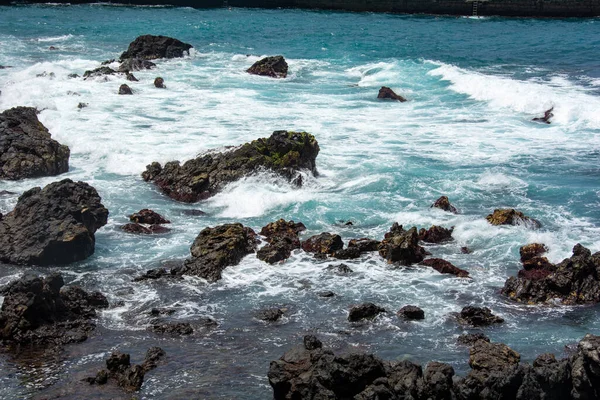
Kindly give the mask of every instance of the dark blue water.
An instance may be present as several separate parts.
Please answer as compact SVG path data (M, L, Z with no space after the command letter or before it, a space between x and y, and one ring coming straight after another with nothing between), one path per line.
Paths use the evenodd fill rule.
M83 377L93 375L113 349L132 353L133 362L140 362L146 349L156 344L168 351L167 363L148 374L140 398L268 399L272 394L266 378L267 365L311 331L339 351L369 351L388 359L450 362L461 374L467 370L467 350L454 344L464 330L448 315L469 304L485 305L507 320L503 325L484 330L493 340L507 343L528 360L547 350L562 356L563 348L589 333L600 333L598 307L545 307L514 305L498 295L506 278L517 273L519 247L529 242L544 242L554 263L568 256L576 242L600 251L600 76L598 19L543 20L492 18L464 18L289 10L150 8L88 5L0 7L0 64L14 67L0 70L0 110L23 104L45 110L39 115L54 137L71 148L71 170L63 176L88 182L97 188L111 213L109 224L97 233L96 255L75 265L33 271L61 270L68 281L106 293L112 303L124 303L100 315L97 334L84 344L68 347L61 359L19 363L7 356L0 356L0 398L49 397L81 398ZM205 227L238 220L256 230L279 217L305 222L307 236L324 231L339 233L346 240L357 237L381 238L394 221L407 226L455 226L453 243L428 247L430 252L470 271L473 281L452 278L427 269L390 267L376 253L346 263L356 272L341 278L324 270L333 261L316 261L300 251L282 265L270 266L249 255L239 266L227 268L221 281L212 285L193 277L180 282L132 283L131 278L162 263L187 257L194 237ZM151 161L186 160L203 151L267 136L277 129L300 129L312 132L320 143L319 178L305 177L306 187L297 190L274 176L260 175L232 184L213 199L193 205L175 203L141 180L140 174ZM156 70L136 73L135 97L116 95L122 77L86 81L66 78L118 56L138 34L170 35L195 45L191 57L159 62ZM176 307L172 320L193 322L207 316L219 321L218 329L183 338L161 337L147 331L151 307ZM172 220L172 234L149 237L130 236L120 230L128 215L148 206ZM534 231L521 227L491 227L483 218L498 207L514 207L541 221L544 228ZM291 68L288 78L276 81L243 72L262 55L284 54ZM370 300L390 310L389 315L363 327L349 324L346 319L351 305ZM252 318L257 309L274 306L287 308L284 321L269 326ZM401 323L393 313L407 303L423 307L427 319L418 323ZM18 192L54 181L55 177L0 183L0 189ZM403 104L377 102L375 96L383 84L410 99ZM454 216L428 207L439 195L447 195L462 213ZM14 279L30 268L0 266L0 285ZM530 122L552 106L555 116L550 126ZM0 212L6 213L15 205L17 196L0 197ZM157 91L151 83L158 74L163 77L169 90ZM123 393L107 390L86 397L119 398ZM315 296L320 290L332 290L339 295L326 301ZM183 210L202 209L209 215L190 218ZM460 246L468 246L474 253L461 255ZM78 102L90 104L79 112ZM353 220L352 228L339 222Z

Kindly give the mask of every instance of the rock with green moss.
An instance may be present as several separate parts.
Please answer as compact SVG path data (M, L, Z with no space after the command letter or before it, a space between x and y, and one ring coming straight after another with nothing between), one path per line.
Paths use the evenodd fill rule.
M213 196L227 184L253 174L260 170L271 171L297 183L301 183L299 171L305 170L316 175L316 166L315 161L319 151L319 146L313 135L303 132L276 131L268 138L261 138L222 153L208 153L186 162L181 165L179 161L170 161L163 166L156 162L150 164L142 175L144 181L152 181L166 194L173 199L184 202L196 202Z
M221 273L226 267L236 265L248 254L255 252L258 241L256 234L251 228L245 227L239 223L231 223L218 226L213 228L207 227L199 233L191 247L191 257L186 260L183 266L175 268L171 273L174 275L192 275L202 277L210 282L214 282L222 278Z
M490 224L495 225L522 225L526 227L536 229L541 227L541 223L535 219L524 215L523 213L514 209L495 209L493 213L488 215L486 219Z

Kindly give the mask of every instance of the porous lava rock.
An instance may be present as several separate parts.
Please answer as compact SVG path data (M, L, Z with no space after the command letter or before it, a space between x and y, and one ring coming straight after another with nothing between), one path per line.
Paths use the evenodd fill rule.
M129 86L125 84L122 84L119 88L118 94L121 95L133 95L133 92Z
M442 196L436 200L431 206L431 208L438 208L448 212L454 213L454 214L458 213L458 211L450 202L447 196Z
M177 161L167 162L164 167L156 161L150 164L142 175L144 181L152 181L167 195L176 200L184 202L194 202L205 199L214 195L227 184L233 182L262 170L271 171L292 181L299 177L299 171L304 170L316 174L315 160L319 150L319 146L313 135L303 132L276 131L268 138L262 138L222 153L208 153L186 162L182 165Z
M123 61L127 59L132 59L149 60L165 58L180 58L189 53L189 51L193 46L174 38L158 35L143 35L138 37L132 42L130 44L127 50L121 54L120 59Z
M85 259L94 253L95 245L95 232L106 224L109 212L101 203L101 198L93 187L86 183L67 179L47 185L42 189L38 187L32 188L21 195L14 210L4 216L0 224L0 262L17 264L40 265L65 264Z
M44 347L48 350L60 349L64 344L81 342L87 339L89 334L95 329L96 310L108 307L108 302L105 296L98 292L89 293L77 286L64 286L64 281L61 275L54 273L44 278L28 274L17 280L10 283L3 291L4 300L0 312L0 340L11 345Z
M384 86L382 86L379 91L377 98L380 99L385 99L394 100L402 102L408 101L405 98L395 93L391 88Z
M282 261L290 257L292 251L301 247L300 240L298 234L307 228L301 222L287 221L280 219L268 224L262 228L260 234L266 237L267 244L257 251L257 258L271 264Z
M172 274L179 275L192 275L201 277L211 282L215 282L222 278L222 272L226 267L236 265L247 255L254 252L258 243L256 234L251 228L245 227L239 223L233 223L216 226L215 228L208 227L202 230L196 238L191 247L191 257L186 260L182 266L176 267L172 270Z
M422 261L427 253L424 248L419 245L419 236L417 232L417 228L413 227L408 230L404 230L402 226L397 223L394 223L379 246L378 249L381 256L391 263L398 263L404 265L408 265Z
M68 171L70 151L68 147L52 139L48 129L38 120L36 108L27 107L15 107L0 113L0 180L15 180L47 176L54 176Z
M525 262L530 269L519 271L518 276L508 278L501 292L509 298L521 302L530 304L559 302L568 305L577 304L596 303L600 302L600 251L592 255L590 250L577 243L574 247L572 256L555 265L548 262L547 265L543 260L538 264L532 264L530 261L546 257L535 257Z
M355 322L360 321L366 319L374 319L378 315L386 311L385 309L374 304L369 302L356 306L351 308L347 319L351 322Z
M493 314L490 309L486 307L466 306L461 311L458 315L458 321L462 324L479 327L480 326L487 326L492 325L498 323L503 323L504 319Z
M438 258L431 258L423 261L419 264L430 267L443 274L450 274L454 275L458 277L469 277L469 272L455 266L451 263L445 260Z
M440 243L452 240L453 227L449 229L434 225L428 229L422 228L419 232L419 239L425 242L430 243Z
M420 308L416 306L410 305L409 305L402 307L397 313L398 317L408 320L421 320L425 318L425 316L424 311Z
M246 72L256 75L265 76L276 78L286 78L288 71L288 65L283 56L279 55L275 56L266 57L254 63Z
M499 225L521 225L529 228L536 229L541 227L541 223L533 218L526 216L521 212L514 209L495 209L493 213L488 215L486 219L490 224L498 226Z
M171 222L166 219L161 215L152 210L148 209L143 209L138 212L130 215L129 217L130 221L137 223L148 224L167 224Z
M307 252L326 255L331 255L338 250L341 250L343 247L343 242L340 235L324 232L320 234L312 236L303 242L302 243L302 249Z

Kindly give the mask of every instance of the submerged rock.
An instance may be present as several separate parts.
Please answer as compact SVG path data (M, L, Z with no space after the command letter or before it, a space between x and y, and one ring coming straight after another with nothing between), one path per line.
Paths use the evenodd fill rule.
M180 58L189 53L189 51L193 46L189 44L182 42L177 39L164 36L144 35L138 37L129 45L128 50L121 54L121 60L125 60L131 58L137 58L143 60L150 60L164 58Z
M129 72L133 71L137 71L148 70L156 67L156 64L150 61L138 58L127 58L122 61L118 69L119 73L120 72L126 73L129 77L129 75L134 76Z
M377 98L380 99L387 99L396 100L402 102L406 102L407 100L403 97L399 95L396 94L392 89L388 87L382 86L379 91Z
M128 72L126 74L126 80L134 82L138 82L139 81L132 73Z
M290 257L292 251L301 247L300 240L298 234L306 229L302 222L296 223L293 221L287 221L280 219L271 223L262 228L260 234L267 238L267 245L257 251L257 258L271 264L284 260Z
M212 283L222 278L221 274L224 269L229 266L237 265L242 259L246 255L254 252L258 241L256 237L256 233L250 228L246 227L239 223L221 225L213 228L207 227L199 233L191 247L191 257L186 260L183 266L174 268L172 272L177 275L193 275L201 277Z
M101 203L101 198L93 187L83 182L74 182L68 179L46 185L43 189L38 187L28 190L21 195L14 210L5 215L0 226L0 261L7 263L37 265L63 264L83 260L94 253L95 245L95 231L106 224L109 212Z
M164 83L164 79L160 77L156 77L154 81L154 85L157 89L158 88L166 89L166 87Z
M543 257L534 257L524 262L527 269L519 271L518 276L508 278L501 292L508 297L514 300L531 304L538 303L553 303L557 301L563 304L575 304L596 303L600 302L600 251L592 255L589 249L577 244L573 249L573 256L555 265L550 263Z
M448 197L446 196L442 196L434 202L431 206L433 208L438 208L455 214L459 212L458 211L449 201Z
M379 254L389 262L392 263L397 262L403 265L408 265L422 261L426 254L425 249L418 244L419 238L416 227L413 227L406 232L400 224L394 223L389 232L385 234L385 239L379 244Z
M489 308L483 307L468 306L463 308L458 316L458 319L460 323L473 326L487 326L498 323L503 323L504 319L493 314Z
M559 361L551 354L540 355L532 364L520 364L520 355L504 344L492 344L482 340L476 341L470 351L469 364L471 369L465 377L454 377L454 369L449 365L437 362L430 362L424 372L420 366L409 361L387 362L368 354L356 354L336 355L330 350L322 348L322 344L315 338L304 339L304 346L294 348L270 364L268 375L275 400L344 399L367 400L400 400L404 399L423 400L449 400L548 399L557 400L570 399L575 400L600 398L600 336L587 335L580 341L575 355Z
M348 321L353 322L360 321L364 319L374 319L378 315L386 311L385 309L378 306L372 303L365 303L351 308L348 317Z
M482 340L489 343L491 341L490 340L487 336L482 333L478 332L479 333L473 333L463 334L458 337L457 342L460 344L466 345L470 346L477 342L477 341Z
M419 239L425 242L430 243L440 243L453 240L452 234L454 227L449 229L434 225L427 229L422 228L419 232Z
M102 66L93 70L89 70L85 71L83 75L84 79L97 77L116 74L118 72L107 66Z
M48 129L37 119L37 109L29 107L15 107L0 113L0 179L12 180L48 176L54 176L68 171L70 152L69 148L52 139Z
M142 176L145 181L152 181L167 195L176 200L186 202L195 202L213 196L227 184L248 176L262 169L274 172L292 181L297 177L300 170L307 170L316 175L315 160L319 151L318 143L313 136L305 132L276 131L268 138L261 138L226 152L205 154L186 162L182 165L177 161L169 162L162 167L157 161L148 166Z
M402 307L397 313L398 316L407 320L421 320L425 318L425 316L424 311L420 308L416 306L411 305L407 305L407 306Z
M121 229L126 232L130 233L139 234L158 234L167 233L171 231L170 229L158 224L154 224L147 226L137 223L129 223L122 226Z
M450 274L454 275L458 277L469 277L469 272L465 270L459 268L447 261L439 258L430 258L432 259L427 259L421 262L420 265L428 266L443 274Z
M131 89L128 85L124 84L122 84L119 88L118 94L121 95L132 95L133 93Z
M536 229L541 227L541 223L538 221L525 215L521 212L514 209L495 209L493 213L488 215L486 219L490 224L495 225L522 225L531 228Z
M263 321L271 322L275 322L279 320L284 314L283 310L279 308L272 308L268 309L262 310L257 313L256 314L256 318Z
M273 77L274 78L286 78L288 71L288 65L283 56L276 56L266 57L254 63L247 71L248 73L257 75Z
M354 272L350 267L345 264L338 264L336 265L331 265L326 268L326 270L333 272L338 275L346 275L350 274Z
M351 239L348 244L348 248L355 247L362 253L365 252L377 251L379 246L381 242L379 241L367 238L362 238L358 239Z
M76 286L64 286L64 280L60 274L52 274L45 278L29 275L12 282L3 291L4 299L0 312L0 340L13 344L27 346L32 345L44 347L51 351L57 346L84 341L95 328L95 324L93 320L96 316L96 309L108 308L108 301L100 292L89 293Z

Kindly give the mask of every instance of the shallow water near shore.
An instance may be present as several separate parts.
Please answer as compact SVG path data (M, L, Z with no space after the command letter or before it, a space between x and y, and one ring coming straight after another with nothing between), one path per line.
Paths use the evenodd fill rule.
M101 313L96 333L84 343L68 347L57 359L17 362L8 355L0 355L0 399L81 397L81 379L96 372L113 349L131 353L133 362L140 362L149 346L160 346L167 352L167 363L147 374L140 398L269 399L272 393L266 375L269 364L311 332L338 351L368 351L390 360L439 361L450 363L461 375L467 371L468 349L455 344L457 336L470 330L459 327L449 315L470 304L490 307L506 323L482 330L494 341L507 343L528 362L543 351L560 355L587 333L600 334L600 307L532 307L509 302L498 293L505 280L520 268L518 247L531 242L546 243L552 263L569 256L575 243L600 251L600 67L596 61L600 40L599 19L550 20L413 16L285 10L229 9L197 10L188 8L47 5L0 7L0 65L13 67L0 70L0 111L16 106L33 106L43 110L38 117L56 140L71 147L70 171L59 177L0 182L0 188L17 194L0 196L0 213L11 211L22 191L65 178L87 181L97 189L110 212L109 223L96 233L96 254L83 262L57 268L28 268L0 265L0 287L27 272L61 271L66 281L104 292L115 307ZM188 257L191 243L202 228L235 221L257 230L278 217L305 223L304 238L324 231L339 233L345 241L361 237L381 238L394 221L409 227L454 226L454 242L426 247L433 254L469 271L473 279L456 279L422 267L391 267L376 252L345 263L355 272L341 278L324 269L336 260L319 261L299 251L283 264L271 266L249 255L237 266L225 269L222 280L212 285L191 276L179 281L133 283L131 278L153 268ZM140 174L151 161L187 160L206 150L247 142L280 129L309 131L322 147L317 159L318 177L306 176L300 190L273 175L260 174L232 184L214 198L195 204L176 203L142 180ZM122 76L85 80L68 78L119 56L136 36L149 33L173 36L195 46L189 58L158 61L156 70L134 72L140 82L128 82L135 96L117 96ZM198 323L204 316L216 319L220 326L181 338L162 337L147 331L152 307L176 308L170 319ZM148 207L171 219L171 234L140 237L120 231L129 214ZM500 207L516 208L542 222L542 229L490 226L483 217ZM288 79L276 80L245 74L245 70L263 55L284 54L290 66ZM346 319L350 306L369 300L391 312L370 324L352 325ZM272 325L252 318L258 309L276 306L288 309L283 320ZM399 321L394 312L409 303L422 307L427 317L423 322ZM378 101L375 97L383 84L410 100L405 103ZM428 207L443 194L461 211L456 215ZM550 125L531 122L552 106L555 115ZM100 389L90 398L119 398L123 392ZM155 89L152 83L156 76L164 77L167 90ZM316 292L335 291L336 297L323 300ZM189 216L189 210L203 210L207 215ZM459 247L468 246L473 253L462 254Z

